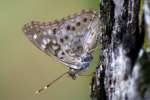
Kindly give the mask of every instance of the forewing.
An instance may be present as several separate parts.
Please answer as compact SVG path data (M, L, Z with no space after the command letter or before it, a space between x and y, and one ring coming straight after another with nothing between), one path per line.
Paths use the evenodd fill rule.
M66 57L65 58L67 59L63 59L64 61L72 64L76 66L76 68L80 68L83 62L81 57L87 53L92 49L93 45L95 45L94 41L96 41L96 37L94 35L94 37L92 36L97 33L96 32L92 33L94 31L93 29L91 32L91 28L94 28L90 26L93 25L93 20L95 24L95 22L97 22L98 17L95 11L89 10L82 10L82 11L73 15L63 19L61 22L59 26L59 31L56 35L58 38L58 42L61 46L64 52ZM92 39L94 39L92 42L93 44L90 44ZM90 42L86 44L87 41L89 41ZM90 47L89 44L91 45ZM90 34L94 34L92 35ZM88 40L89 38L90 40Z
M87 50L87 45L89 45L91 43L91 38L92 40L92 41L96 41L96 37L94 37L92 36L98 33L93 31L95 31L95 27L98 21L98 17L95 11L89 10L84 10L79 13L72 15L74 16L69 16L69 17L64 19L64 20L60 25L60 34L57 36L61 38L59 39L64 41L59 41L62 46L64 50L64 51L68 52L68 56L76 58L81 56L84 53L88 52L91 48L89 46ZM90 41L89 43L85 43L88 41ZM96 43L91 44L93 45ZM95 24L95 25L93 24L94 22Z
M56 29L57 25L56 24L58 23L52 23L54 24L48 23L41 23L37 21L33 21L30 23L28 23L24 25L23 30L25 34L31 42L35 44L35 46L39 48L41 50L45 52L46 52L47 47L49 46L53 47L52 46L58 45L57 44L56 45L57 41L55 34L54 36ZM54 56L55 54L54 50L50 50L50 51ZM52 26L53 24L53 28Z
M36 22L34 21L25 25L23 28L23 30L26 35L33 44L41 50L47 54L55 57L60 61L66 65L72 68L76 69L80 69L82 63L81 60L81 55L89 51L84 49L86 49L84 45L88 45L84 43L86 42L86 40L85 38L86 34L90 34L88 33L90 29L89 27L92 22L95 15L96 16L94 11L86 11L84 10L79 13L73 15L63 19L59 22L56 21L52 23L48 22L47 23L43 23L36 21Z
M59 41L59 37L55 34L59 34L59 22L49 23L42 23L37 21L33 21L30 23L28 23L24 25L23 30L25 34L32 43L38 48L50 56L54 56L55 58L63 63L68 66L74 66L74 63L70 61L72 61L72 59L70 59L65 55L65 51L63 51L62 46L58 41Z

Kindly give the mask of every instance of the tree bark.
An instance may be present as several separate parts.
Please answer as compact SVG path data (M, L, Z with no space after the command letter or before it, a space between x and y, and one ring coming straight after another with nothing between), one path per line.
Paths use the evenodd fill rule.
M91 99L94 100L150 100L150 49L145 50L143 49L142 48L144 40L145 26L144 18L144 14L141 14L140 11L141 1L139 0L100 0L100 23L101 25L99 26L100 30L99 41L100 48L99 63L93 76L91 84ZM147 27L149 27L147 23L149 22L149 26L150 24L150 9L148 14L149 18L146 22ZM150 7L150 1L148 0L147 0L145 4Z

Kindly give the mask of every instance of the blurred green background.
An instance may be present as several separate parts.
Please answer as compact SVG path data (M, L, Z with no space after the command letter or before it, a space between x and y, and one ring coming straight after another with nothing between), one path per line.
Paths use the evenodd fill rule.
M57 19L61 19L62 17L70 15L83 9L98 9L99 4L98 3L99 0L0 0L0 100L90 100L89 93L90 95L90 91L89 85L92 77L78 77L75 81L68 77L65 77L57 82L47 90L39 95L34 94L35 91L49 82L53 80L61 74L65 72L68 69L64 65L56 61L50 57L46 55L36 48L24 35L22 31L22 26L26 23L32 21L30 20L47 21ZM92 62L90 67L90 71L94 70L95 63L97 60Z

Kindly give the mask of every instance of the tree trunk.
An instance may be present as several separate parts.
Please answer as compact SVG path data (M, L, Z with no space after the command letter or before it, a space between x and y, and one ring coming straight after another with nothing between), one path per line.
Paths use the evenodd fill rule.
M147 4L147 9L143 10L146 12L144 14L140 13L140 8L141 4L140 0L100 0L100 35L99 34L100 53L99 57L100 59L94 75L92 79L91 88L91 96L92 100L150 100L150 49L145 50L143 49L142 48L144 40L145 26L146 24L148 28L150 25L150 0L145 0L145 4L144 7L145 9ZM150 34L150 28L146 32ZM147 16L149 19L146 20ZM145 23L144 20L144 16L145 18Z

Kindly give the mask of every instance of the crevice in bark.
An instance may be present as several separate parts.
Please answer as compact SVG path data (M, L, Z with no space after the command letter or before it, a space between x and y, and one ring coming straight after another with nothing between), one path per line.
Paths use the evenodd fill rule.
M143 17L139 17L140 13L140 0L100 0L100 24L99 28L100 28L99 43L101 47L100 50L100 54L99 56L100 60L95 72L95 73L92 79L91 90L91 96L92 100L143 100L148 100L149 99L144 96L148 96L150 97L150 91L146 92L148 88L147 87L148 85L145 86L144 82L146 81L150 82L150 78L143 78L149 73L144 73L146 72L141 69L150 69L150 68L142 67L145 66L145 62L146 60L146 66L148 66L149 62L149 51L144 51L146 50L142 49L144 38L145 29L144 19L144 15ZM140 62L140 61L144 62L144 64ZM147 65L147 61L148 59L148 63ZM144 87L143 89L143 85L144 83Z

